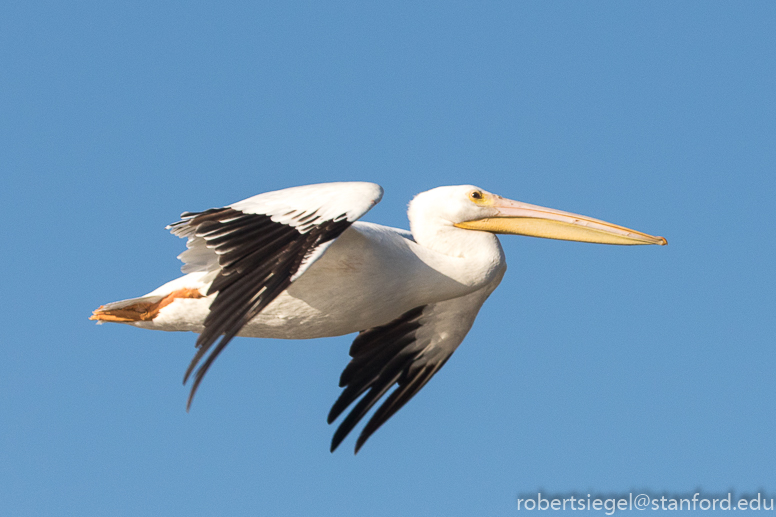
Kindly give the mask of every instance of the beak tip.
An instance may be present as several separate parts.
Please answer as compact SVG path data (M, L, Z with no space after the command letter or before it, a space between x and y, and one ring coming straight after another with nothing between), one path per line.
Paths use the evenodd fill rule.
M663 237L658 237L659 241L657 244L663 246L667 245L667 239L666 239Z

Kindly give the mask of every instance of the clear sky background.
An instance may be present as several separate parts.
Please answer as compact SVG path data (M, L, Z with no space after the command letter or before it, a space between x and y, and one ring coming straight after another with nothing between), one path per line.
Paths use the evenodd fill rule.
M331 2L5 2L0 9L0 147L3 285L0 378L0 506L4 515L493 515L515 515L517 494L727 493L776 493L776 271L776 2ZM153 332L117 325L97 326L86 318L99 304L144 294L178 275L183 242L163 229L184 211L208 209L282 187L336 180L368 180L384 186L385 198L364 219L406 228L406 205L414 194L439 185L471 183L509 198L585 214L668 238L668 247L613 247L503 236L509 270L463 344L439 374L354 456L354 435L329 454L333 426L325 424L353 336L300 342L236 339L213 365L188 415L182 376L194 352L194 334Z

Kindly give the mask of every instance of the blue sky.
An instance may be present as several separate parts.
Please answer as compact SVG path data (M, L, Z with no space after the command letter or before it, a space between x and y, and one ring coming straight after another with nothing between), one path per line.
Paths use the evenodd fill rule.
M769 2L394 2L384 5L343 2L232 3L178 2L10 2L0 7L0 148L2 236L4 360L0 363L0 504L8 515L515 515L518 494L728 493L776 495L776 352L774 344L776 221L776 4ZM151 332L117 325L96 326L86 318L99 304L140 295L177 276L184 243L163 230L184 211L211 208L282 187L335 180L374 180L387 192L365 220L407 228L406 205L414 194L439 185L471 183L507 197L597 217L668 238L668 247L611 247L504 236L508 275L484 307L465 343L427 387L353 455L354 436L332 455L326 414L339 392L337 384L353 336L301 342L236 339L214 364L188 415L182 376L194 352L195 335Z

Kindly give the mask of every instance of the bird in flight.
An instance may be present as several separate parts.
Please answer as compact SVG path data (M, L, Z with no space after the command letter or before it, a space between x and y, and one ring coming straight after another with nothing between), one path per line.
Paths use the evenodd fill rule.
M235 336L293 339L308 339L358 333L350 348L351 359L340 376L342 391L327 416L330 425L352 406L335 431L331 445L332 453L376 403L386 397L362 429L355 446L356 453L368 438L428 382L456 350L470 329L482 304L499 284L506 270L505 256L496 234L511 234L594 243L624 245L666 244L666 239L580 215L509 200L471 185L439 187L417 195L409 204L408 214L411 232L358 220L383 197L380 185L364 182L342 182L302 186L260 194L225 207L181 214L181 220L166 227L176 236L187 238L187 250L180 255L184 275L143 296L104 305L92 313L91 320L123 323L152 330L199 332L194 357L185 373L184 383L194 374L187 409L211 364Z

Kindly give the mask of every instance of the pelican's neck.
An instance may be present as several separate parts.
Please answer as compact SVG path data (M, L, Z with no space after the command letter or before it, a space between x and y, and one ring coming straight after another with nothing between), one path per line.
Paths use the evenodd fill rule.
M408 212L412 234L418 245L439 255L437 268L458 281L470 285L489 283L495 276L502 275L506 267L504 254L498 239L493 233L463 229L456 226L437 212L419 203L411 203Z

